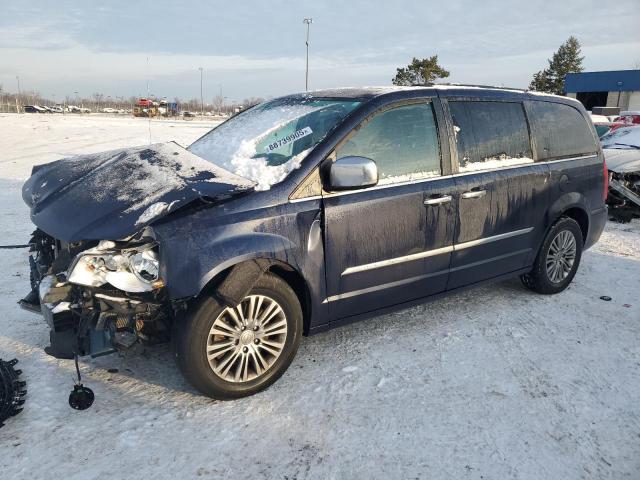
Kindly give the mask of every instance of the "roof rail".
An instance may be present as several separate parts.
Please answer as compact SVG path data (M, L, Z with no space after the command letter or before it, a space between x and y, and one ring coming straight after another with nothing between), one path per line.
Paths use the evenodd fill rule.
M440 86L438 85L457 87L468 87L487 88L503 90L515 90L524 92L528 92L530 90L519 88L513 87L509 87L490 85L471 84L451 83L435 83L428 86Z

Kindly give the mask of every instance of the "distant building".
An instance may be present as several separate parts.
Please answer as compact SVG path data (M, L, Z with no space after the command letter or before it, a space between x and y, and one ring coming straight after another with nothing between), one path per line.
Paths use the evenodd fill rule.
M571 73L567 74L565 80L565 91L567 96L578 99L584 105L587 110L591 110L595 107L619 107L621 111L640 111L640 70L620 70L614 71Z

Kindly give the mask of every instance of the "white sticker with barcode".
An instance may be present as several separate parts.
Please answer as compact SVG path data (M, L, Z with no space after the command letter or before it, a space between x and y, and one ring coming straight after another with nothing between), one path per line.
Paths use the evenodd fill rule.
M280 139L275 140L264 149L268 152L271 152L287 145L299 139L312 134L312 130L310 127L306 127L291 134L287 135Z

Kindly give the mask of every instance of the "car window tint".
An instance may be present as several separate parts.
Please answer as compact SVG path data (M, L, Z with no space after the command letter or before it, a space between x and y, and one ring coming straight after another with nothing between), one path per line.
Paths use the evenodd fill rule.
M577 109L565 104L537 101L533 101L528 104L533 135L539 160L546 160L574 156L597 152L597 146L586 119Z
M435 117L431 102L401 106L378 113L367 122L337 150L337 158L348 156L360 156L370 158L376 162L379 174L379 184L387 184L441 175L439 147Z
M449 106L453 121L458 155L459 171L464 172L511 166L522 164L533 163L533 159L524 109L522 103L504 102L449 101Z

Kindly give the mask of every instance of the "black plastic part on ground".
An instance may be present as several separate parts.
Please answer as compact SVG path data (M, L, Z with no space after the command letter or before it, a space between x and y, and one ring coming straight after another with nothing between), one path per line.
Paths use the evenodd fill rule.
M25 401L25 397L27 392L26 387L26 382L18 380L22 371L14 368L18 361L17 359L6 361L0 360L0 427L4 426L4 421L22 411L22 406Z

